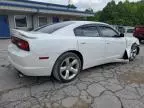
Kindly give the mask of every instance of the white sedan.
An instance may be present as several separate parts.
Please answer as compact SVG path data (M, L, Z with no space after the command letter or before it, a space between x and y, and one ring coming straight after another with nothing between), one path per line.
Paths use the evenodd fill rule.
M25 75L32 76L54 76L58 80L62 82L68 82L76 78L80 71L94 66L111 62L116 62L117 60L126 59L131 61L135 59L138 54L140 49L139 46L139 42L136 38L132 37L124 37L124 34L120 34L109 25L104 23L97 22L81 21L69 21L65 22L44 26L29 32L17 30L12 31L12 38L11 43L8 48L9 55L8 56L10 63L19 71Z

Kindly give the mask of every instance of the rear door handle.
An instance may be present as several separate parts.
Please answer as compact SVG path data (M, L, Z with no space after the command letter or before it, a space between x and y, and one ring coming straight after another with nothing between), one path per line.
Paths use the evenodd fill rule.
M105 44L109 44L111 43L107 43Z

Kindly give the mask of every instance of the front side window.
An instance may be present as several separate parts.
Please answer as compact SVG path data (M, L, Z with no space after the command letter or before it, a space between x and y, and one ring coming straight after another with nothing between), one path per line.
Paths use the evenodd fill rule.
M123 27L118 27L118 31L121 33L125 33L125 28Z
M27 27L27 16L23 15L16 15L15 18L15 23L16 27L19 27L17 28L22 27Z
M79 27L74 30L76 36L90 37L99 37L100 36L96 26L81 26L83 27Z
M112 28L104 26L100 26L100 28L101 32L104 37L113 37L118 36L118 33L113 30Z
M41 16L39 16L39 27L47 24L47 17Z

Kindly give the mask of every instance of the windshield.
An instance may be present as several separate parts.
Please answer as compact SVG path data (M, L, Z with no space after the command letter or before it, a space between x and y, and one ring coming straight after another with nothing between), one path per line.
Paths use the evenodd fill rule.
M134 29L127 29L127 33L133 33Z
M60 22L62 23L57 23L53 24L45 25L34 30L33 31L39 32L46 33L50 34L56 31L65 27L74 23L75 22Z

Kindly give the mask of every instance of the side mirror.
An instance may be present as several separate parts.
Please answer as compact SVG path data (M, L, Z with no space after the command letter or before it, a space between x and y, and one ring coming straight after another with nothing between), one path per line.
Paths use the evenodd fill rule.
M124 37L124 33L120 33L119 37Z

